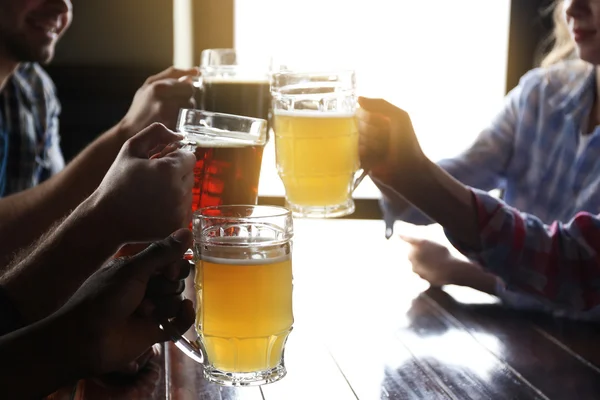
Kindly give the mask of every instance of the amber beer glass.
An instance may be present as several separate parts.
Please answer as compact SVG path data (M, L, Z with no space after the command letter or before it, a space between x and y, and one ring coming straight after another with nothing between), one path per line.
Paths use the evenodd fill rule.
M266 121L261 119L190 109L181 109L177 124L177 130L184 135L182 146L196 154L196 164L194 170L194 178L192 210L195 211L200 208L209 206L243 204L256 204L258 199L258 187L264 146L266 142Z
M206 49L201 52L200 72L200 78L196 84L198 91L196 97L197 105L199 109L210 111L264 119L268 121L271 105L271 99L269 78L270 66L270 59L260 58L258 57L244 60L234 49Z
M282 207L255 205L205 207L194 214L193 223L194 240L196 309L195 332L191 329L185 336L170 332L179 348L190 357L203 364L206 379L222 385L233 386L259 385L277 381L285 376L284 347L293 324L292 299L292 249L293 223L290 211Z
M307 217L338 217L351 214L355 208L352 196L353 189L359 181L355 181L355 174L359 169L358 142L358 131L355 115L357 101L355 90L355 75L353 71L320 72L305 72L283 71L272 75L272 86L275 142L278 173L285 187L287 205L293 212L294 216Z

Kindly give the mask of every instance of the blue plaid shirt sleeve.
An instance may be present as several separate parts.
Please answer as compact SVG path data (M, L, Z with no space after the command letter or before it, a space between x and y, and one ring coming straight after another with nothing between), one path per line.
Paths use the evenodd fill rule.
M503 279L509 291L528 293L549 304L558 305L570 310L589 310L600 304L600 225L600 217L584 212L579 213L568 223L555 222L550 225L545 225L536 217L520 212L482 191L472 189L473 198L477 208L480 237L480 249L471 249L453 238L450 232L445 232L453 245L470 259L476 261L485 269Z

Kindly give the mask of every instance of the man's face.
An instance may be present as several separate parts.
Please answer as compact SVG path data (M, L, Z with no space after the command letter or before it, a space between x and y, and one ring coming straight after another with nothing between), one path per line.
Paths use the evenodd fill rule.
M56 43L71 23L72 15L72 5L71 0L0 0L0 58L6 58L11 61L18 62L33 62L48 63L53 57Z

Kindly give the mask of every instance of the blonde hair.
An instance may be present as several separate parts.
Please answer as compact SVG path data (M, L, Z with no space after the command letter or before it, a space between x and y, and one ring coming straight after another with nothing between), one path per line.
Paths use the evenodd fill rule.
M563 0L557 0L548 8L548 12L552 11L553 17L553 33L545 40L544 47L550 47L550 51L547 51L540 63L540 66L545 67L567 60L579 58L578 57L576 50L575 44L570 34L569 29L563 14Z

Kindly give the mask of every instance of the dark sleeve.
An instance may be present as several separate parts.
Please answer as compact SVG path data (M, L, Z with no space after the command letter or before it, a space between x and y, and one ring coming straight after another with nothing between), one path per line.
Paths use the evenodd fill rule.
M22 327L21 316L18 310L15 306L2 286L0 286L0 336L2 336L18 329Z

